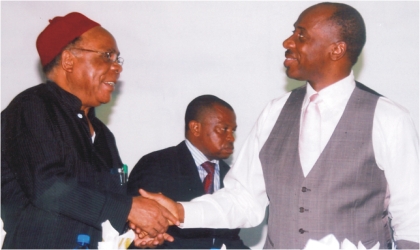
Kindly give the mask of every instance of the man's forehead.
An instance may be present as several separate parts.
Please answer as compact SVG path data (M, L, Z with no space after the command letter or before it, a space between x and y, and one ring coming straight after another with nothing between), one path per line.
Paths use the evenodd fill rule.
M94 46L98 49L103 49L109 52L112 52L119 53L118 49L116 45L116 42L112 34L105 29L101 27L96 27L82 34L81 39L81 44L83 45L90 46L90 45Z
M208 116L213 115L213 116L218 114L222 114L228 111L232 112L231 110L226 107L222 105L217 103L214 103L204 108L200 111L201 115Z
M87 31L81 35L82 40L86 42L96 41L99 42L105 38L109 37L110 35L112 38L112 35L102 27L95 27Z
M302 12L298 19L294 24L295 29L302 29L304 30L309 28L314 27L320 24L324 24L327 19L332 15L334 11L331 7L327 6L325 6L319 5L321 6L317 6L309 8Z

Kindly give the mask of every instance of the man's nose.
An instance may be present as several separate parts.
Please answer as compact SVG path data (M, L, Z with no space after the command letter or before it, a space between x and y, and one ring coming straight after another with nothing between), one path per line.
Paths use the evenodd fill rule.
M123 70L122 64L121 66L119 63L115 62L113 64L112 62L111 69L113 70L117 73L121 73Z
M285 40L284 39L283 46L286 50L287 49L294 47L294 43L292 39L292 37L293 35L289 37Z
M227 140L231 142L234 142L235 141L235 137L234 133L236 132L233 131L231 132L229 132L227 136Z

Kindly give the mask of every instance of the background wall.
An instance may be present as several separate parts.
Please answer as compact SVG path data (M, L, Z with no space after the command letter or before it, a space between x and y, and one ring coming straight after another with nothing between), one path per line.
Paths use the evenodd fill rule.
M251 128L265 105L271 100L305 83L291 80L286 77L283 65L285 48L281 44L292 32L294 23L303 10L316 2L293 1L195 2L135 2L7 2L1 1L1 110L5 108L15 95L27 88L43 82L35 41L38 35L54 16L62 16L73 11L78 11L98 22L112 33L117 40L121 55L125 60L123 72L111 102L96 109L99 116L115 134L122 159L131 169L141 156L152 151L177 144L183 139L183 118L187 104L194 98L203 94L213 94L230 103L236 111L238 127L235 155L228 161L233 162ZM407 108L411 113L418 131L419 123L419 2L365 2L346 2L362 12L367 28L367 43L355 68L356 79ZM265 237L265 226L263 222L259 227L241 230L242 239L253 248L262 248Z

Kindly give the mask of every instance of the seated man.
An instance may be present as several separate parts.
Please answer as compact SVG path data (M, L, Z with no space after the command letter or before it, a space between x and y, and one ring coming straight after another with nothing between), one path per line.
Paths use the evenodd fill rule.
M234 133L236 129L236 117L232 107L224 101L212 95L204 95L196 98L188 105L185 117L185 132L186 140L175 146L151 153L141 158L130 174L128 185L128 191L130 195L137 196L140 188L152 192L160 192L171 199L179 201L189 201L204 194L210 194L223 187L223 180L230 167L221 159L226 159L233 153ZM158 248L199 249L220 248L223 244L229 249L241 249L246 248L239 236L239 229L181 229L176 226L170 226L167 232L176 239L172 242L166 242Z

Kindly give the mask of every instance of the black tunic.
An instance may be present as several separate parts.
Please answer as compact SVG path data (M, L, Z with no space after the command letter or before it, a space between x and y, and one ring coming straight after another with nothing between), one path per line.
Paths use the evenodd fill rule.
M65 91L53 82L49 82L25 90L16 97L1 114L1 202L1 215L7 235L3 247L8 248L75 248L78 233L84 233L91 236L91 248L97 248L97 242L102 240L101 223L109 219L114 228L121 232L123 231L131 205L131 198L125 194L126 186L120 186L119 175L111 173L113 168L120 168L122 164L113 135L101 121L95 117L94 108L90 109L88 116L94 128L96 136L93 144L90 134L87 119L81 110L81 101L75 96Z

